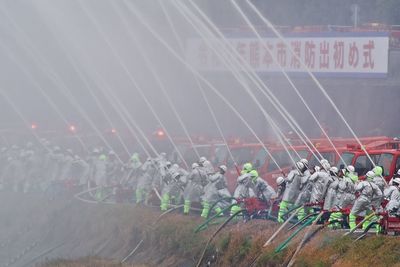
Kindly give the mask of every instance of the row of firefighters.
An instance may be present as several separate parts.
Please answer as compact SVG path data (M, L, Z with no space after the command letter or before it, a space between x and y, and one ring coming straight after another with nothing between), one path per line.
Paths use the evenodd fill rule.
M74 154L70 149L64 150L44 140L40 147L29 143L22 147L15 146L2 148L0 155L0 189L25 192L41 191L57 194L66 186L83 188L89 184L96 188L94 198L99 201L103 200L108 190L119 185L127 186L134 189L136 203L147 202L152 192L157 192L161 200L161 210L165 211L172 205L179 205L183 203L183 214L189 214L193 203L201 203L202 207L201 217L208 217L211 206L217 214L230 205L231 215L241 209L235 204L237 199L255 197L270 204L279 202L278 222L283 222L286 213L296 207L298 220L303 219L307 214L318 209L329 211L330 217L327 219L331 227L343 227L344 217L348 214L348 226L352 228L356 227L356 217L366 216L374 212L386 211L394 216L400 216L400 169L388 184L383 177L383 168L377 165L363 177L358 177L353 166L349 165L343 170L333 166L323 158L318 166L309 167L307 159L302 159L294 164L293 169L286 175L276 179L276 190L257 174L251 163L245 163L237 179L237 185L233 194L228 190L226 176L227 168L224 164L215 169L205 157L201 157L198 162L192 164L190 171L168 161L165 153L160 153L156 158L149 157L142 163L138 154L134 153L127 163L122 163L113 150L105 153L104 149L95 149L84 158ZM369 215L370 220L364 221L364 228L372 221L379 218Z

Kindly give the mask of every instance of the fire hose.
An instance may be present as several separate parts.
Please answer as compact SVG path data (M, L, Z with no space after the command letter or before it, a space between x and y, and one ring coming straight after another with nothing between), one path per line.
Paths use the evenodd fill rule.
M277 253L281 251L285 248L287 247L287 246L294 237L301 231L306 227L308 226L314 221L314 217L312 218L308 217L306 222L293 233L282 243L275 249L275 253Z
M195 229L195 233L197 233L207 228L207 225L211 223L210 222L216 218L221 217L219 216L225 212L225 211L229 211L232 207L236 205L236 203L234 204L232 204L222 210L211 217L207 219L206 220L206 221L201 224Z
M212 241L215 236L221 231L223 227L227 225L232 219L241 213L245 211L244 209L236 211L234 214L233 214L227 219L225 221L212 235L207 242L197 263L196 266L197 267L199 267L200 266L202 262L206 252L209 245Z
M303 246L308 240L312 235L311 233L310 235L312 228L312 226L315 226L316 224L320 219L327 211L321 211L317 217L315 218L307 232L305 234L303 238L298 246L295 251L288 265L287 265L288 267L292 266L295 262L297 255L300 251ZM323 227L323 225L317 229L317 231Z

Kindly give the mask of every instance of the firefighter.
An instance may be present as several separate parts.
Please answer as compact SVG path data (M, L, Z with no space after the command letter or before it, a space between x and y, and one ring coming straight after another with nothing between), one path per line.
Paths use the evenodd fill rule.
M161 152L158 156L159 157L156 157L154 161L155 161L155 162L158 166L159 167L165 166L167 161L167 154L165 152Z
M397 214L399 210L400 204L400 177L395 177L392 181L391 185L387 188L386 188L384 192L384 196L385 198L388 202L385 208L385 210L391 214Z
M168 161L164 164L166 164L163 169L161 179L162 179L161 186L161 203L160 207L162 211L164 211L168 208L169 204L170 197L169 193L171 184L173 183L174 176L176 172L172 166L171 162Z
M331 167L328 161L324 159L323 158L320 162L321 166L318 171L315 172L311 175L309 180L313 183L313 185L311 193L310 202L318 204L323 202L325 197L326 192L329 185L332 180L328 172Z
M188 176L188 183L184 191L184 214L189 214L192 202L200 202L200 197L203 195L204 191L204 186L207 184L208 180L207 175L202 167L200 167L198 163L193 163L192 166L192 170Z
M75 180L79 187L83 188L82 187L87 184L89 178L89 174L90 168L89 164L78 155L75 155L72 164L71 171L71 175L74 180L75 178Z
M357 183L358 181L358 177L356 173L355 174L355 170L354 166L350 165L349 165L344 169L342 169L342 172L344 176L349 178L354 182L352 183Z
M282 199L279 206L278 218L278 222L282 222L284 221L283 216L293 205L295 202L300 192L301 177L303 173L306 169L306 167L303 163L299 161L300 162L296 162L295 166L296 168L290 171L285 180L286 180L286 188L283 194Z
M156 163L152 158L148 157L146 161L142 166L142 169L143 173L139 178L135 193L136 199L136 203L138 204L143 202L144 201L146 203L148 199L149 194L152 187L153 180L155 176L158 171L156 165Z
M237 178L237 185L234 192L233 197L236 198L245 198L251 196L249 195L254 195L250 186L251 181L251 177L250 173L246 173L241 175Z
M327 191L324 200L324 204L323 209L327 211L331 210L335 206L337 199L341 197L338 195L339 179L339 171L337 167L332 167L329 169L330 179L330 183L327 189Z
M168 161L164 160L164 156L161 156L162 152L158 157L153 160L156 172L155 173L152 178L152 188L155 188L158 192L162 192L163 188L168 182L167 180L170 179L170 175L168 172L169 168L171 167L171 163Z
M281 201L283 194L286 188L286 182L284 178L285 177L280 176L276 178L277 189L276 200Z
M203 162L203 168L207 175L209 176L213 174L214 174L214 168L211 163L211 162L207 160Z
M174 201L177 205L181 203L182 203L183 195L184 190L187 184L187 178L189 174L189 172L175 163L171 167L171 173L179 173L180 175L178 182L179 186L180 186L180 190L175 190L173 194L171 194L171 201Z
M250 173L242 173L237 179L237 185L234 192L233 197L236 199L241 199L245 198L256 195L251 187L251 177ZM241 209L238 205L233 205L231 208L231 212L230 210L231 215L237 212ZM233 199L232 204L236 204L237 202L238 201L234 200Z
M200 167L204 167L204 162L208 161L207 160L207 158L203 156L201 158L200 156L198 163L197 163Z
M382 193L378 186L374 183L369 181L368 179L372 179L375 175L374 171L369 171L366 176L368 178L365 178L361 181L355 186L355 190L359 195L354 204L350 212L349 221L350 229L354 229L356 226L356 216L367 216L373 212L371 208L372 200L377 196L382 196ZM368 220L363 223L363 229L371 222ZM375 215L373 219L377 219Z
M179 172L178 167L175 171L175 167L171 168L173 172L171 175L171 179L169 183L164 188L161 200L161 206L160 204L161 211L166 211L168 208L172 199L175 199L175 204L179 204L180 196L184 189L187 182L186 177L186 176Z
M62 163L64 158L63 152L62 154L60 147L56 146L54 146L51 154L49 170L48 184L47 189L48 193L50 193L50 197L53 198L57 195L58 195L61 190L59 182L60 172L62 167Z
M227 184L225 176L224 176L228 168L224 165L220 165L217 172L209 176L209 183L205 186L204 191L204 195L200 198L202 198L203 211L202 209L201 217L207 218L210 211L210 204L211 204L223 198L231 197L231 195L227 188ZM226 203L221 202L216 205L215 212L219 214L222 210Z
M136 189L139 177L142 175L142 162L140 161L139 154L137 153L133 153L129 161L123 166L124 172L124 176L127 181L132 187L132 188Z
M20 158L16 156L15 157L9 156L7 160L7 164L2 175L3 185L4 183L5 187L11 190L18 191L18 186L17 181L18 181L23 178L22 168L23 164Z
M254 193L255 197L257 197L262 200L266 202L268 202L272 199L276 198L277 196L276 192L275 191L266 181L259 177L258 173L256 170L252 170L249 174L250 174L252 183L251 184L252 190Z
M301 206L299 212L298 210L297 218L300 220L304 218L309 211L309 208L303 205L309 202L310 202L311 193L312 189L312 184L309 179L311 175L311 173L308 166L308 160L306 159L302 159L299 161L303 163L305 167L304 171L301 176L300 191L300 192L294 204L296 206Z
M383 177L383 168L379 166L375 166L377 167L374 167L372 171L373 171L374 175L372 178L369 178L371 182L375 183L379 188L383 193L386 186L386 182ZM380 211L382 210L382 206L381 206L383 198L383 195L379 196L376 196L372 201L372 205L375 209L376 211Z
M26 193L33 189L35 185L35 179L36 181L35 172L35 160L36 158L35 153L33 150L29 149L30 150L26 150L24 155L23 162L23 168L24 176L21 182L22 190L25 194ZM33 144L29 143L28 142L27 147L31 148Z
M101 154L95 162L94 177L97 188L95 196L95 199L99 201L103 200L105 192L105 188L107 184L106 169L106 165L107 157L105 154Z
M73 156L73 152L71 149L67 149L65 155L64 154L63 164L60 173L60 179L61 181L65 181L71 178L71 169L72 163L74 159Z
M244 164L243 167L241 171L241 175L248 173L253 170L253 167L251 163L248 162Z
M158 168L158 172L157 179L153 179L153 181L156 181L158 182L156 183L153 182L153 187L158 189L160 191L158 192L163 192L165 187L171 182L172 178L173 171L171 169L172 163L168 161L166 161L163 165L159 165Z
M348 174L349 172L349 168L344 168L346 169L342 169L338 176L342 178L339 181L338 189L338 193L336 205L337 209L341 210L352 206L355 200L355 184L358 180L358 176L353 176ZM331 222L338 221L342 220L343 214L339 211L331 213L329 221ZM337 223L333 223L332 227L337 227L338 225ZM350 167L351 165L347 166Z
M99 156L100 156L100 151L98 148L94 148L92 152L87 157L87 161L89 165L89 182L91 183L95 183L95 166Z
M121 178L121 170L122 166L118 159L116 154L113 150L109 151L106 163L106 177L108 182L112 184L117 184Z

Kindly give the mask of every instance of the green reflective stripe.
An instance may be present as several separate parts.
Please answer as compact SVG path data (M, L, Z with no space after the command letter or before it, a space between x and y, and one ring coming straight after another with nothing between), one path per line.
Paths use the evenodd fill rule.
M241 210L241 208L237 205L235 205L231 207L231 212L230 210L231 215L236 213L237 212Z
M217 214L222 212L222 209L219 207L217 207L214 209Z
M299 221L303 219L306 215L306 212L304 207L300 207L298 213L297 212L297 217Z
M279 205L278 220L278 222L284 222L283 216L289 209L291 205L292 204L287 201L281 201Z
M143 190L141 189L137 189L136 192L136 203L140 203L143 199Z
M342 213L340 212L332 212L330 216L328 221L330 222L329 227L332 228L340 227L340 223L337 221L340 221L342 218Z
M164 194L162 197L161 202L161 206L160 204L161 211L165 211L167 210L169 206L170 198L169 194Z
M184 203L184 214L188 214L190 210L191 202L190 200L185 200Z
M362 225L362 229L366 229L370 223L378 220L378 217L374 215L375 216L370 217L369 219L364 221L364 223ZM366 215L367 216L371 214L372 212L373 211L369 211ZM378 224L376 228L378 231L380 227L379 226Z
M207 218L209 213L210 208L210 204L207 202L203 202L203 209L201 215L202 216L200 217Z
M356 221L357 216L353 215L354 214L349 214L349 222L350 230L352 230L357 226Z

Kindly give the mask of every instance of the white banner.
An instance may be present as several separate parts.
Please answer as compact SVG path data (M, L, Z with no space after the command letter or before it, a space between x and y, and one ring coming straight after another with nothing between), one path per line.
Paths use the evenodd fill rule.
M262 42L255 38L229 38L228 40L233 47L244 60L257 72L281 72L279 65L286 71L299 73L306 71L300 62L298 58L314 73L319 74L349 76L370 76L381 77L387 75L388 68L389 37L385 34L373 34L367 37L365 33L361 36L342 36L310 37L286 37L286 44L277 38L263 38ZM209 45L209 42L216 44L219 40L188 39L186 45L186 56L188 61L199 70L206 71L227 71L227 68ZM298 56L296 57L292 52L292 51ZM219 50L219 54L223 53ZM218 47L218 45L212 47Z

